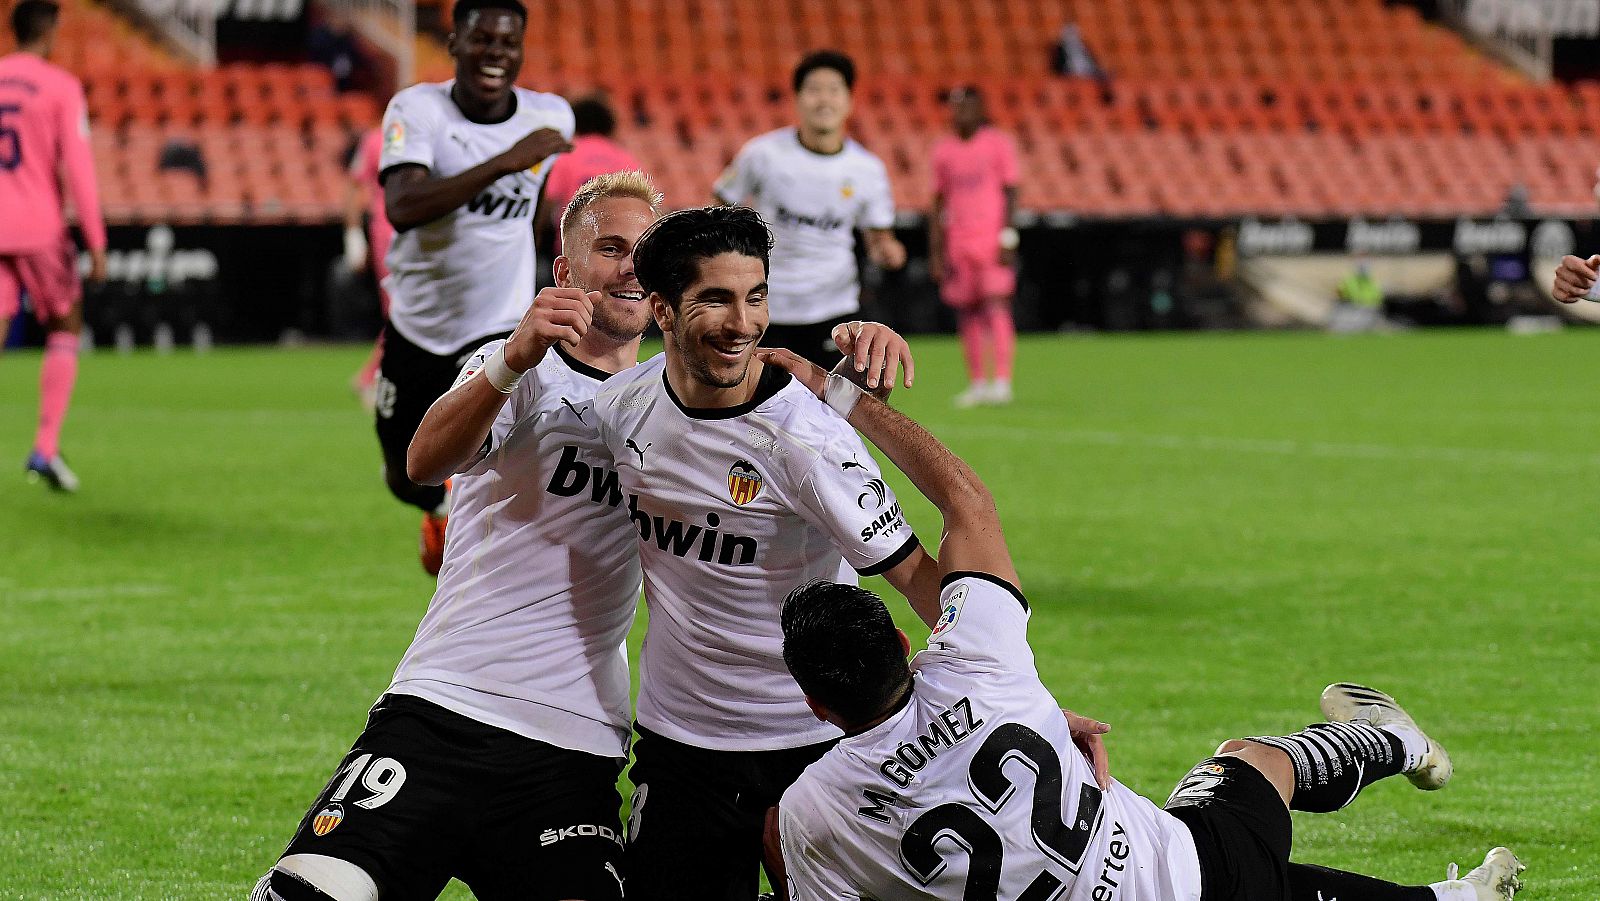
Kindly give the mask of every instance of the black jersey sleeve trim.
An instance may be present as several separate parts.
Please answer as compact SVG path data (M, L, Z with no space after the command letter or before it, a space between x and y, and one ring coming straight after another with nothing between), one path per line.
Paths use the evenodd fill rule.
M585 363L570 355L560 344L556 343L550 346L570 369L579 374L600 381L605 381L616 373L610 373Z
M866 576L879 575L893 568L902 562L921 546L920 541L916 535L912 534L899 548L890 555L879 562L865 568L856 568L859 575Z
M969 578L988 582L1004 589L1016 599L1026 612L1030 609L1029 603L1023 595L1018 587L1007 581L991 574L975 571L952 571L944 576L941 580L940 586L941 592L953 582L960 579Z

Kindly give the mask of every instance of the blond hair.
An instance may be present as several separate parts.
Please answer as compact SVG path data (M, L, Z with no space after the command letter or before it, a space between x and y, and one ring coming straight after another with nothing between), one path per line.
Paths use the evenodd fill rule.
M582 185L565 208L560 221L562 239L566 242L568 228L575 226L583 212L598 201L609 198L633 198L646 203L654 214L658 214L663 197L649 176L637 169L603 174L591 178Z

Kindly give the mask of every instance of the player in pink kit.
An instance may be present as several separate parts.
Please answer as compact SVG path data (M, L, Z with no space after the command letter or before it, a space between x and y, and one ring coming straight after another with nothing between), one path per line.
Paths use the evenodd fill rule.
M1012 140L987 123L983 99L975 87L957 88L950 97L954 133L938 140L932 154L934 202L930 220L930 272L941 285L941 297L956 310L970 385L956 400L957 407L1009 403L1012 397L1011 380L1016 335L1011 308L1016 279L1013 267L1018 236L1011 224L1017 192L1018 166ZM985 379L985 352L993 356L993 379Z
M344 263L353 272L371 271L377 283L381 308L386 321L388 316L389 298L384 283L389 273L385 260L395 232L386 215L384 193L379 178L379 164L383 141L381 128L375 127L363 134L349 165L345 209ZM353 386L371 408L377 374L382 356L382 339L380 335L370 356L356 376ZM365 231L362 225L363 213L366 219Z
M91 254L91 281L102 282L106 271L106 236L89 142L85 95L79 80L46 60L53 46L60 9L52 0L20 0L10 15L18 50L0 59L0 221L6 224L0 231L0 337L7 333L25 293L47 336L41 371L40 420L26 468L31 477L62 491L76 491L78 480L59 455L59 436L77 375L78 335L82 325L81 290L74 245L68 233L57 171L64 164L74 207Z
M552 165L545 186L544 206L552 213L539 225L551 235L554 249L552 257L561 253L560 219L578 189L592 178L609 173L641 170L642 166L634 156L612 139L616 124L614 114L605 101L596 96L573 102L575 129L571 151L558 157Z

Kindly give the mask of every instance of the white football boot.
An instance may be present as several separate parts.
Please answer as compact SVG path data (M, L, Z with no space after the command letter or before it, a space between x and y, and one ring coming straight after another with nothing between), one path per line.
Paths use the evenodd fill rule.
M970 383L967 389L953 398L953 405L958 409L970 409L986 403L988 395L988 383L984 381Z
M1418 788L1431 791L1441 788L1451 779L1453 768L1448 754L1440 744L1426 735L1411 717L1389 695L1369 687L1352 683L1335 683L1325 688L1320 701L1321 710L1330 722L1349 723L1364 723L1372 726L1401 725L1416 731L1426 742L1427 748L1416 768L1403 774Z
M1448 866L1447 881L1430 885L1440 898L1450 901L1509 901L1523 888L1519 876L1526 868L1508 848L1496 847L1486 854L1483 864L1473 869L1464 877L1458 878L1458 868L1453 862Z

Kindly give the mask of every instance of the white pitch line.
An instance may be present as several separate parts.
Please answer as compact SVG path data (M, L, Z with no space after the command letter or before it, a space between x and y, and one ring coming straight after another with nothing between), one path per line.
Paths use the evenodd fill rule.
M1009 438L1025 441L1046 441L1065 444L1147 448L1176 451L1205 451L1291 457L1312 457L1342 460L1368 460L1586 471L1600 467L1600 455L1592 452L1560 453L1550 451L1426 446L1413 446L1278 439L1258 439L1196 435L1147 434L1098 430L1056 429L1008 425L961 425L938 427L937 434L982 438Z

